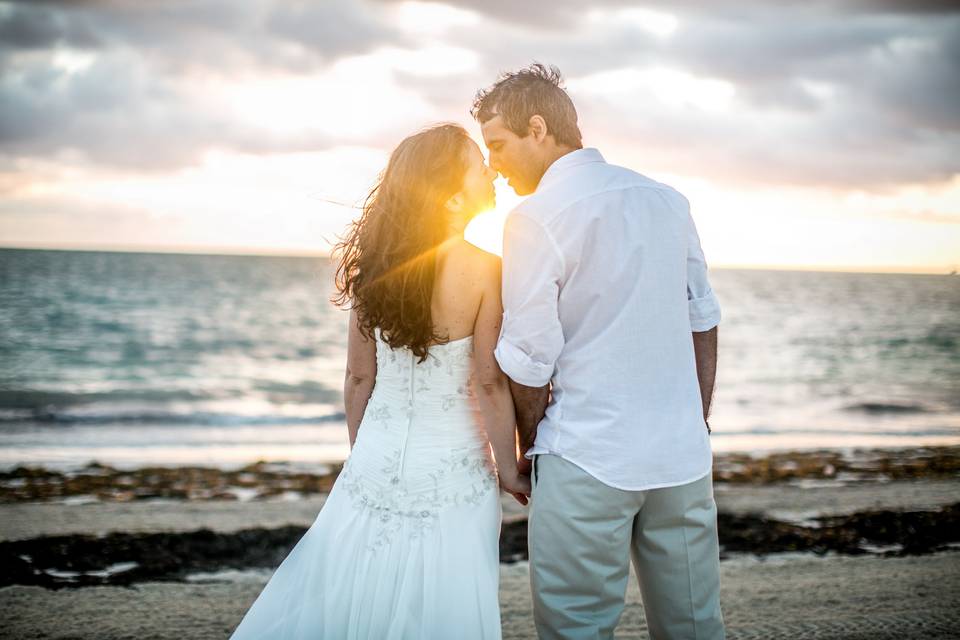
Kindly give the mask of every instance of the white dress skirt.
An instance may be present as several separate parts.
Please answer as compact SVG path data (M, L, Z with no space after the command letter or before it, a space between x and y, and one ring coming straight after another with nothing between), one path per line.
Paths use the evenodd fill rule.
M499 536L502 517L498 486L489 444L480 426L470 385L472 337L430 347L427 359L421 364L409 349L392 350L377 334L377 382L364 414L353 450L317 518L280 565L232 635L233 640L456 638L497 639L501 637L499 605Z

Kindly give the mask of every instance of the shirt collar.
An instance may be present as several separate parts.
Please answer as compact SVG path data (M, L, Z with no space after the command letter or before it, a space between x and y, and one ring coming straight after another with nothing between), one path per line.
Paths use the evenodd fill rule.
M562 156L556 160L549 166L538 184L537 191L538 191L556 180L569 169L589 163L600 162L606 162L597 148L582 148L570 152Z

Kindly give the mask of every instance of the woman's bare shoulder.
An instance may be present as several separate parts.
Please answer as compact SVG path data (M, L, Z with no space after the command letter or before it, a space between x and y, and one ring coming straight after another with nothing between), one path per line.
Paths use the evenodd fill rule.
M485 250L464 240L461 245L462 259L471 265L471 269L477 276L481 276L485 280L494 277L499 278L501 269L501 257Z
M499 294L499 258L462 240L454 243L448 243L443 250L442 265L433 294L433 319L439 329L451 336L468 335L473 332L476 317L482 301L492 294Z

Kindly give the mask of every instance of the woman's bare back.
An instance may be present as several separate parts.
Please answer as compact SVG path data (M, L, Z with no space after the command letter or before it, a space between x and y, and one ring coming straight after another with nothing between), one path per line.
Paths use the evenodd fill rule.
M432 320L437 333L452 342L473 335L484 289L488 285L493 261L499 259L461 238L457 238L443 245L437 255L437 271L431 305Z

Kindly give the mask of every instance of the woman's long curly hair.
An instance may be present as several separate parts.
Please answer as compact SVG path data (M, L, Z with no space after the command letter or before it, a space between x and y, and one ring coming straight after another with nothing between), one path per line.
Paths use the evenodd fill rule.
M424 130L403 140L391 154L388 164L364 202L361 216L351 224L347 234L334 248L337 293L331 301L342 307L349 305L357 312L362 333L369 339L374 339L374 329L379 328L384 341L394 348L409 347L424 362L430 344L448 340L447 336L438 335L433 324L431 306L436 268L437 249L447 237L448 219L444 204L462 188L467 167L469 137L464 128L454 124L441 124Z

